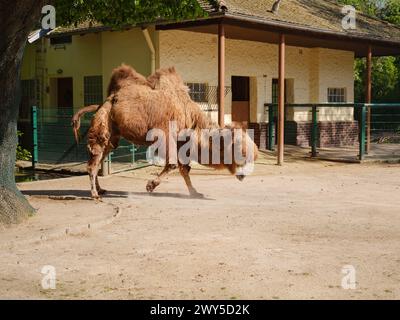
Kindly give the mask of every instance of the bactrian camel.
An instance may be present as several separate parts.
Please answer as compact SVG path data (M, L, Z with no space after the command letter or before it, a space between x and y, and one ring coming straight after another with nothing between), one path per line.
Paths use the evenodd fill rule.
M216 124L212 122L196 103L191 100L188 89L174 68L161 69L151 76L146 78L127 65L123 65L113 70L105 102L100 106L94 105L83 108L75 114L72 120L74 134L77 140L79 135L80 119L87 112L96 112L92 119L87 138L87 144L90 157L87 168L90 177L92 198L97 198L106 191L101 189L98 180L98 173L102 162L112 149L117 148L121 136L136 145L143 146L150 146L153 141L146 141L146 136L151 129L160 129L168 135L170 122L175 121L178 131L184 129L191 129L197 132L203 129L221 130ZM162 178L172 170L178 167L192 196L201 196L192 185L189 175L190 164L184 164L179 161L175 164L169 163L168 150L164 168L157 178L148 182L147 191L152 192L160 183ZM245 177L240 169L249 163L239 163L234 160L230 163L224 164L224 153L222 148L233 147L225 144L220 144L221 164L203 163L200 158L199 163L219 169L227 168L231 174L235 174L240 181ZM246 141L250 141L250 149L246 148L244 143L242 153L246 158L246 150L252 150L255 160L258 150L256 146L248 136L244 129L241 138ZM237 126L225 126L225 130L236 131ZM203 144L203 140L199 134L199 149ZM182 145L178 143L177 148ZM211 151L212 143L209 147Z

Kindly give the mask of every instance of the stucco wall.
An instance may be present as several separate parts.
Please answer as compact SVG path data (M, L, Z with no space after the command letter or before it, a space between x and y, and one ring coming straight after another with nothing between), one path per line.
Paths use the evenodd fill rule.
M309 50L311 51L309 64L310 68L310 93L309 102L316 103L328 103L328 88L346 88L346 103L354 103L354 55L352 52L318 48ZM320 108L318 117L322 121L353 121L353 108ZM309 109L301 108L296 108L293 120L298 121L307 121L311 120Z
M27 45L25 49L24 55L21 67L21 80L30 80L34 78L35 74L35 52L36 48L35 45Z
M349 52L324 49L313 49L293 47L287 47L286 61L286 78L294 80L294 103L327 102L327 87L347 87L348 102L353 102L354 83L353 74L353 68L354 54ZM203 82L213 86L218 84L217 35L172 30L174 31L160 31L159 38L159 61L161 68L174 65L181 74L186 82ZM226 85L231 87L231 76L252 76L257 84L257 110L250 110L251 122L258 122L269 121L264 111L264 103L270 103L272 99L272 79L278 77L278 47L274 45L249 41L226 39ZM352 120L352 111L348 109L329 109L328 111L322 110L319 115L321 121L328 120ZM310 119L308 110L298 108L294 111L289 109L287 113L288 120L302 121ZM228 123L231 119L231 94L227 95L225 109L226 114L225 119ZM212 118L217 119L214 113Z
M82 36L72 36L72 43L64 45L64 48L60 46L57 50L55 46L50 45L50 40L46 38L44 42L45 48L45 53L43 57L45 60L45 77L44 86L49 88L48 93L45 88L44 99L44 103L43 107L56 107L56 92L54 79L58 78L73 77L73 101L75 109L83 106L84 94L83 77L87 76L102 75L101 54L101 38L100 34L89 34ZM22 79L35 79L35 47L37 43L29 46L24 56Z
M88 76L103 75L103 96L105 97L110 76L112 69L123 63L131 64L136 70L148 76L151 71L151 62L150 53L141 30L137 28L120 32L106 32L94 34L79 35L73 36L71 44L65 44L65 49L55 49L55 46L50 46L50 39L45 39L45 44L46 52L44 57L46 66L45 75L45 86L49 87L49 92L44 94L44 107L56 107L56 88L54 79L62 77L73 77L73 101L75 109L83 106L84 102L84 77ZM35 47L37 44L27 46L23 61L21 78L24 80L35 78ZM149 31L156 43L154 29ZM62 73L57 72L62 69Z
M102 65L103 75L104 97L106 94L106 90L112 70L117 67L122 63L129 64L139 72L146 76L150 75L151 71L151 54L141 29L137 28L126 31L120 32L102 32ZM156 44L154 31L153 28L150 32L153 39L153 43Z
M50 92L45 94L45 106L54 105L54 92L51 79L59 77L73 77L74 107L78 108L83 105L83 76L103 75L103 91L104 98L111 70L122 63L129 64L147 76L151 70L150 52L140 29L136 28L120 32L106 32L94 34L72 36L72 44L66 44L64 49L54 49L46 38L46 63L47 71L45 84L50 87ZM350 52L322 49L313 49L293 47L287 47L286 78L293 80L294 92L293 99L295 103L327 102L327 87L347 87L347 101L352 103L354 90L353 67L354 55ZM155 32L153 27L150 32L157 50L157 67L176 66L186 82L205 82L212 86L218 86L217 61L217 36L213 35L183 31L165 31ZM278 78L278 49L276 45L247 41L226 39L226 85L231 87L231 76L251 76L251 104L250 117L252 122L261 122L268 121L268 117L264 110L264 103L270 103L272 99L272 79ZM22 79L33 79L35 75L35 45L29 45L25 54L22 71ZM352 109L334 109L320 110L320 121L329 120L342 121L353 120ZM287 120L305 121L310 119L310 113L305 108L287 109ZM226 97L225 113L226 122L231 122L231 92ZM212 117L217 121L217 113L212 111ZM61 75L57 70L63 70Z

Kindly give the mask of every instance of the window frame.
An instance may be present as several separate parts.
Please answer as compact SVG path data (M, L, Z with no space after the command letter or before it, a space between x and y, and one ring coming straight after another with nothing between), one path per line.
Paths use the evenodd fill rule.
M209 102L208 91L208 83L202 82L186 82L185 84L189 89L189 94L191 98L194 102L201 103L207 103Z
M345 87L328 87L327 90L327 102L330 103L346 103L347 101L347 88Z
M93 105L102 104L104 100L103 93L103 76L101 75L93 75L91 76L84 76L83 79L83 94L84 104L85 106L89 105ZM97 82L92 83L88 82L91 80L95 80ZM97 92L95 91L98 90Z

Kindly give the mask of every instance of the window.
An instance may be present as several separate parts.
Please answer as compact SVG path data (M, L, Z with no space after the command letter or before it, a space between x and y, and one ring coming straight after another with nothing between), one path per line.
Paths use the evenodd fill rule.
M84 78L84 104L87 105L98 104L102 104L103 102L103 95L102 76L87 76L85 77Z
M68 44L72 43L72 36L61 36L59 37L54 37L50 38L50 44L53 45L59 45Z
M345 103L346 101L346 89L344 88L328 88L328 102L331 103Z
M192 100L196 102L208 102L208 87L206 83L186 83L189 89L189 94Z

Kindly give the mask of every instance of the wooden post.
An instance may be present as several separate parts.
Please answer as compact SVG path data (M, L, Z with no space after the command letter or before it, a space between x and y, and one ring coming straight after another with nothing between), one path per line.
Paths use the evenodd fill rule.
M279 50L279 87L278 110L278 165L283 165L284 159L284 135L285 113L285 35L281 33L280 37Z
M366 91L366 103L369 104L372 102L372 48L370 44L368 47L367 60ZM367 154L370 152L371 146L371 125L372 113L371 115L372 110L371 107L368 107L367 114L367 140L366 152Z
M224 110L225 102L225 29L223 23L221 22L218 27L218 107L219 105L218 112L218 122L220 127L224 127L224 118L225 114Z
M111 170L112 154L113 154L112 152L102 161L101 166L100 176L104 176L103 177L110 175L112 173Z

